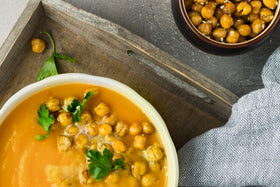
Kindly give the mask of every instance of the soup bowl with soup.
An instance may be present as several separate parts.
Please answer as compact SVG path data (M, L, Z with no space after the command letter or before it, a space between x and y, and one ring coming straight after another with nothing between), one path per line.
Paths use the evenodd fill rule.
M144 99L129 87L117 81L107 78L75 73L70 73L53 76L27 86L19 91L6 102L0 111L0 164L0 186L83 186L103 187L120 186L132 187L137 186L172 187L178 186L178 161L176 151L166 126L158 112Z

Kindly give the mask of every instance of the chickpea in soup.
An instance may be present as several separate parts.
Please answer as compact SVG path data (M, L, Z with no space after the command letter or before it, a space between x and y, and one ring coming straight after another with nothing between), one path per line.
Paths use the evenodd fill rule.
M142 111L130 101L117 93L106 88L87 85L70 84L49 88L34 95L19 104L8 116L0 126L0 160L1 164L0 171L0 186L91 186L95 187L116 186L152 186L157 187L167 186L168 178L168 169L165 151L158 133L153 125Z

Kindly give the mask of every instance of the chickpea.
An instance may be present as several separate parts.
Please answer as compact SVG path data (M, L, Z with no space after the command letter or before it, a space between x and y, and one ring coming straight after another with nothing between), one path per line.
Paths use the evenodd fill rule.
M78 98L71 96L66 98L65 97L63 104L64 102L64 107L66 111L67 109L67 107L72 104L73 100Z
M129 130L129 126L125 123L121 121L118 121L115 127L115 131L118 136L123 136L127 134Z
M113 152L113 148L111 147L112 146L106 143L102 144L103 143L97 145L97 150L102 153L103 153L104 150L107 149L112 153Z
M221 17L220 22L221 26L226 29L228 29L234 24L233 19L230 15L225 14Z
M111 115L107 117L104 119L104 123L106 123L112 126L115 125L115 124L118 120L116 116L113 114L111 114Z
M236 28L240 25L244 24L245 22L243 18L235 18L234 21L234 27Z
M87 133L91 136L96 136L98 133L98 125L94 123L92 123L86 127L87 131Z
M134 136L140 134L142 130L142 126L141 125L137 123L133 123L129 128L129 134Z
M227 37L226 38L226 42L231 43L235 43L239 41L239 36L240 36L238 32L234 30L230 30L228 33Z
M212 34L217 41L224 41L225 36L226 37L227 32L228 31L222 28L219 28L215 29L212 33Z
M58 115L57 119L61 126L65 127L72 124L72 117L70 113L68 112L62 112Z
M105 180L105 183L114 184L115 184L119 182L119 176L116 172L112 172L105 178L104 182Z
M210 19L214 14L214 9L209 5L205 5L201 10L201 15L203 18Z
M93 87L91 88L85 89L83 93L84 98L89 91L93 92L93 96L98 94L99 92L99 88L97 87Z
M198 26L202 21L202 17L198 14L191 16L190 18L192 22L195 26Z
M46 107L50 110L49 111L53 112L57 111L61 109L60 104L60 103L59 99L53 98L49 99L46 103Z
M252 38L256 37L258 34L256 34L252 32L251 32L249 36Z
M124 159L120 154L114 153L113 156L112 160L115 161L117 159L119 159L124 160Z
M192 11L197 12L199 12L200 14L202 7L203 9L203 5L195 3L194 4L193 3L191 7Z
M108 135L104 138L109 142L114 142L116 139L117 138L113 135Z
M71 139L67 136L63 135L59 135L57 141L57 146L59 151L61 152L65 152L69 150L71 148L72 144Z
M154 127L152 126L153 125L147 122L144 122L140 125L142 125L143 131L144 133L149 134L153 133L154 131Z
M78 135L77 136L75 140L75 146L76 144L78 148L83 149L89 142L88 136L82 133L81 133Z
M259 19L259 14L255 14L251 13L251 15L250 13L248 18L249 22L253 23L256 19Z
M109 114L110 111L109 108L105 103L101 102L101 103L97 105L94 109L95 112L98 116L103 117Z
M252 24L252 29L253 33L258 34L262 31L264 30L265 26L265 22L264 21L260 19L256 19Z
M263 4L270 9L273 9L271 10L275 9L275 8L277 4L277 0L263 0Z
M260 19L264 20L267 24L268 23L273 19L274 14L270 9L266 8L262 8L260 12Z
M213 16L213 17L206 21L212 25L212 28L215 28L217 26L218 20L217 18Z
M193 1L200 4L203 4L207 1L205 0L195 0Z
M136 161L132 166L132 171L133 175L137 178L141 178L139 177L142 176L146 173L148 168L147 169L147 165L145 161Z
M147 139L145 136L141 135L138 135L134 137L134 139L133 143L134 147L140 149L144 149L145 145L146 145Z
M32 47L32 51L35 53L41 53L45 50L46 46L45 42L41 39L37 38L33 39L31 43Z
M97 150L97 144L98 146L97 141L98 140L92 139L90 143L90 149L95 150Z
M67 134L72 137L76 136L79 132L79 128L75 126L70 126L72 127L69 127L66 131Z
M157 180L158 180L156 175L152 173L147 173L149 174L144 175L141 180L142 185L145 186L151 186L156 184Z
M100 135L101 134L103 136L105 136L111 134L112 130L112 127L108 124L103 124L101 125L100 125L98 129Z
M235 4L230 1L227 1L223 6L222 11L223 9L224 14L230 14L230 15L234 13L236 11L236 7Z
M252 7L252 13L257 14L259 13L262 6L262 5L261 1L257 0L253 0L255 1L251 1L250 3Z
M150 170L156 173L160 171L161 169L161 164L158 162L149 162L149 166Z
M217 8L214 14L217 19L220 20L220 19L224 14L222 9L218 8Z
M90 175L88 170L86 168L85 170L81 170L79 173L79 179L81 184L90 184L94 183L94 178Z
M84 124L88 124L92 122L92 118L90 113L87 111L86 111L82 113L80 117L81 117L81 122L79 123Z
M226 0L215 0L217 4L224 4Z
M125 152L127 150L127 146L126 145L123 141L119 140L117 140L116 142L115 140L113 147L116 152L119 153Z
M207 5L211 6L215 11L216 7L216 2L214 1L207 1L209 2L205 5Z
M164 156L164 154L161 148L157 145L153 145L149 147L148 146L147 153L147 157L149 161L157 161L161 160Z
M251 8L252 9L250 4L248 2L244 1L243 1L239 3L236 8L236 11L241 13L241 15L247 15L251 12Z
M237 30L241 36L248 36L251 32L252 31L250 26L246 24L241 24L243 25L239 25L237 28Z

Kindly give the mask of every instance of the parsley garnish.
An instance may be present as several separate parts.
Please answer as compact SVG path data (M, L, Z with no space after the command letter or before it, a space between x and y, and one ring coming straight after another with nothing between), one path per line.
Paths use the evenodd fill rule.
M89 172L96 181L97 182L101 181L103 178L109 174L111 170L116 170L120 168L124 169L125 171L126 167L122 164L124 164L124 161L120 159L116 159L112 164L112 159L113 155L106 147L103 152L103 156L99 151L91 150L89 150L86 155L89 159L88 161L90 162L89 167Z
M55 46L54 41L50 34L48 32L44 32L50 39L52 44L53 50L52 54L51 55L44 64L40 71L38 76L37 79L38 81L50 76L52 76L58 74L57 68L55 62L55 57L59 59L61 59L72 63L76 63L78 62L74 59L70 57L55 52Z
M50 127L51 125L54 121L54 117L53 115L49 115L49 111L44 103L42 105L41 103L40 109L36 112L38 113L38 117L37 117L39 125L42 126L47 133L48 134L41 135L37 135L35 136L36 140L40 140L39 141L46 139L50 134Z
M80 122L81 120L80 116L83 109L86 103L90 98L93 94L93 92L91 91L89 91L84 98L81 104L77 99L75 99L73 100L71 104L72 105L68 105L67 110L72 113L73 117L73 121L76 122Z

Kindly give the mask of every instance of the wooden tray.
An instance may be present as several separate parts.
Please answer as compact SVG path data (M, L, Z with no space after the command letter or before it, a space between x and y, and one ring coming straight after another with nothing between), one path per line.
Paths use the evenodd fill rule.
M214 82L146 41L123 28L113 23L74 7L60 0L31 0L5 42L0 49L0 108L12 94L29 84L35 82L40 69L45 61L51 54L51 45L49 39L41 31L49 31L56 42L56 52L78 58L78 64L72 64L62 61L57 61L59 73L72 72L84 73L112 78L124 83L130 86L146 99L159 111L166 123L177 150L185 143L192 138L212 128L224 125L231 113L232 104L236 102L238 97ZM43 38L47 43L47 48L43 54L34 54L31 50L31 40L36 37Z

